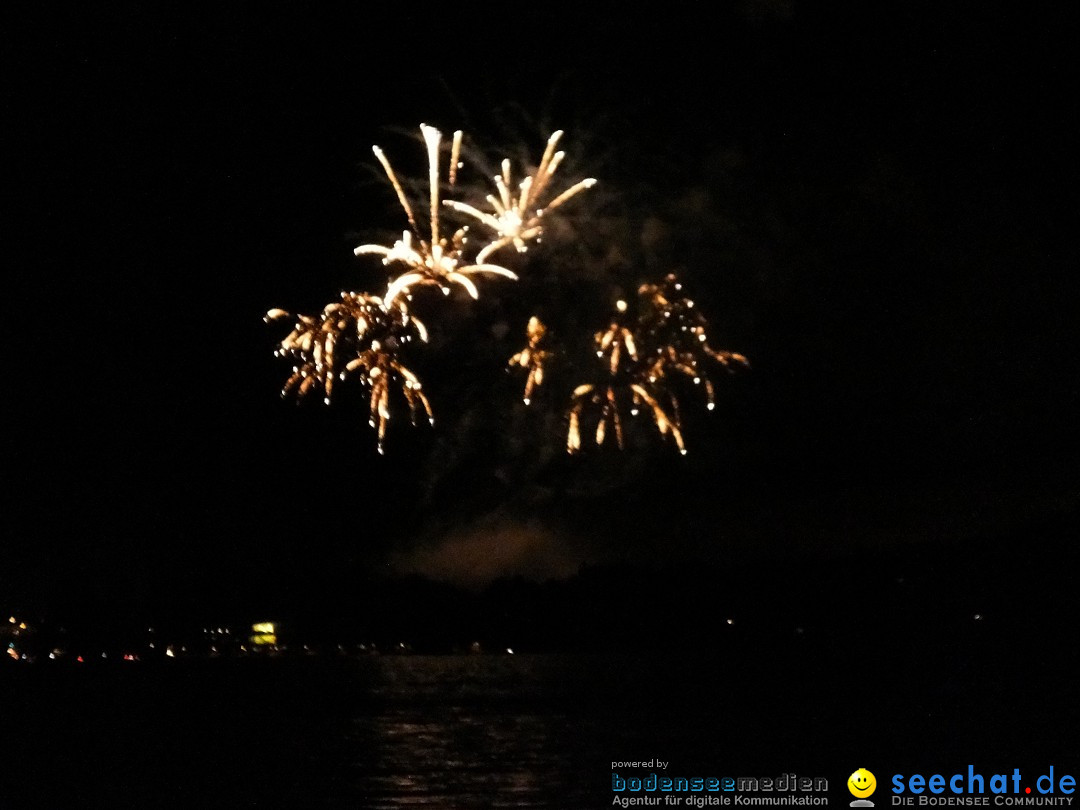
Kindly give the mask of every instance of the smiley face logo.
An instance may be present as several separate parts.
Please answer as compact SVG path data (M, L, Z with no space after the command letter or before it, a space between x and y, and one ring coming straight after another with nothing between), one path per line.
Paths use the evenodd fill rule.
M868 797L873 794L876 788L876 778L872 773L864 768L860 768L851 774L847 782L848 788L851 794L857 798L862 799Z

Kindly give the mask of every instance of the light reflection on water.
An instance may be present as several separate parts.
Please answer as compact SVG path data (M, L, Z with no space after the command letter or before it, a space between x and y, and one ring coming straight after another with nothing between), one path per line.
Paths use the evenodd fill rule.
M566 718L504 713L476 716L471 709L453 707L430 718L418 717L415 710L400 711L377 717L356 719L356 738L373 743L371 756L354 764L353 775L368 807L447 806L450 799L457 806L545 807L554 793L578 793L581 786L568 783L567 776L576 766L555 741L566 738Z
M588 793L603 781L602 752L593 749L597 736L587 731L591 722L578 703L574 668L566 658L498 657L410 657L373 659L363 665L364 692L370 699L350 719L344 731L347 755L334 798L336 804L377 808L429 807L448 808L497 807L582 807L591 804Z

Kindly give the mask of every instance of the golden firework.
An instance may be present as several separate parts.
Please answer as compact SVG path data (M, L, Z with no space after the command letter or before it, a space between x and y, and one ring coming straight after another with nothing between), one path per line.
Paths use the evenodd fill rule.
M657 429L661 436L671 435L682 455L687 453L678 421L677 406L673 399L674 414L670 414L643 384L631 382L604 386L585 384L577 387L571 395L571 405L568 412L569 424L567 436L567 451L573 455L582 449L581 431L583 418L587 409L599 412L594 436L597 447L603 445L609 436L613 435L617 449L625 449L622 410L627 409L631 417L637 416L642 405L647 408ZM609 424L612 430L609 434Z
M706 369L706 360L712 360L730 372L749 365L747 358L739 353L714 349L709 345L707 331L708 324L692 300L683 294L682 285L674 274L668 274L660 284L644 284L638 289L641 313L638 326L649 347L647 366L644 370L644 379L653 384L675 374L681 375L705 390L707 408L712 411L715 406L715 389Z
M510 160L502 160L501 173L493 178L498 195L486 195L493 212L485 212L460 201L446 201L446 205L476 220L488 228L494 236L493 240L477 254L476 261L482 264L492 253L513 243L518 252L525 252L528 242L539 239L542 232L541 221L545 214L559 207L578 193L595 185L596 180L592 178L585 179L571 186L555 197L543 207L538 204L551 182L553 176L566 154L555 149L564 132L557 131L550 136L539 166L534 174L526 176L518 185L516 193L511 191L512 182Z
M527 369L527 376L523 397L524 404L530 405L532 391L543 382L545 366L554 354L542 347L547 335L547 328L536 316L532 316L528 322L527 329L528 345L509 360L509 368L516 366Z
M624 441L622 408L626 408L632 418L646 408L660 436L670 435L681 453L687 453L681 430L680 403L676 388L672 386L675 377L684 378L705 389L708 410L715 408L714 387L704 367L706 360L713 360L729 370L749 364L744 356L733 352L712 349L708 344L707 323L690 299L681 294L682 286L674 275L668 275L661 284L644 284L639 289L638 315L632 326L623 325L628 305L622 299L615 304L617 312L608 329L594 334L595 355L603 364L607 382L603 385L583 384L573 392L568 413L567 449L571 454L580 451L582 422L587 410L597 412L596 445L602 445L609 434L609 425L613 428L616 444L622 450Z
M442 136L440 130L421 124L421 133L427 147L429 168L429 220L430 242L423 239L409 200L388 159L378 146L373 147L374 153L382 165L404 211L411 229L403 232L403 236L390 247L374 244L361 245L354 249L354 255L383 255L383 263L388 266L403 265L405 271L391 280L383 297L384 304L389 305L413 286L435 285L448 295L453 284L463 287L473 299L478 298L478 289L470 277L481 274L493 274L516 281L517 275L502 266L485 263L480 257L472 264L462 263L467 228L458 229L448 238L441 237L439 217L440 201L440 166L439 153ZM455 182L462 133L456 131L453 142L450 171L451 183Z
M566 154L556 148L563 134L560 130L550 136L538 167L514 186L509 159L502 161L501 173L494 178L495 194L486 195L491 211L483 211L461 201L440 199L442 134L436 128L420 125L428 160L427 224L421 228L408 195L383 150L373 147L409 225L392 245L364 244L354 249L356 255L378 255L391 273L383 296L347 291L316 315L295 315L279 308L268 311L267 320L292 320L292 329L278 345L277 354L293 360L293 367L281 393L302 398L319 391L328 405L336 383L353 375L368 391L370 424L376 431L380 454L396 402L406 404L413 425L422 417L434 424L433 409L418 377L405 363L403 355L410 341L428 342L427 327L409 311L412 289L436 285L447 296L456 285L476 299L478 276L491 275L517 280L511 269L487 261L496 252L512 244L521 253L542 236L545 216L596 182L591 178L574 183L560 193L551 193L552 180ZM627 420L645 412L652 427L685 454L679 398L698 385L703 388L708 409L714 409L714 385L707 372L714 363L730 371L749 364L743 355L710 347L706 321L673 274L656 284L641 284L631 315L627 301L618 301L608 327L592 335L596 369L570 396L566 445L570 454L582 450L584 430L599 447L611 441L620 449L625 447ZM534 315L526 327L527 345L509 359L509 367L526 370L523 398L527 406L556 354L546 325ZM450 232L439 219L445 206L480 223L487 235L473 257L467 225ZM463 133L453 135L446 181L450 190L457 187Z
M618 372L621 360L636 363L639 358L633 332L614 320L607 330L595 334L594 339L597 347L595 355L599 358L607 358L607 364L612 375Z
M267 321L295 317L293 329L279 345L277 354L294 358L293 372L282 390L283 397L294 392L299 399L316 390L323 390L325 403L330 404L335 379L344 380L348 374L359 372L370 391L370 424L378 430L378 452L383 453L383 442L390 417L390 392L393 385L400 385L410 409L411 421L415 424L418 411L422 409L433 425L433 412L419 380L398 358L401 348L415 338L425 343L429 335L422 321L410 314L401 300L387 306L381 298L361 293L342 292L341 301L329 305L317 316L293 315L279 308L267 312ZM353 358L346 362L340 359L342 355Z
M369 424L377 430L377 447L380 454L384 454L384 441L387 427L391 419L390 398L393 385L399 386L409 408L411 422L415 427L417 414L422 410L430 425L434 426L434 415L429 401L422 389L422 385L416 375L398 360L394 352L377 340L346 365L343 374L358 372L363 375L363 381L370 391L369 406Z

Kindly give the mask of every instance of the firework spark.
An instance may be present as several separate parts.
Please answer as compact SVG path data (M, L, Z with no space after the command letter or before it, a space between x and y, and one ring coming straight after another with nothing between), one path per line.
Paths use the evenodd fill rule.
M637 362L639 358L636 344L632 331L614 320L606 331L597 332L594 338L597 347L596 354L598 358L607 357L607 364L612 375L617 374L621 361Z
M282 391L283 396L293 392L301 397L319 389L324 392L325 399L329 404L335 378L342 374L344 367L339 361L339 347L346 346L346 356L369 346L379 337L401 344L409 342L414 336L425 342L428 338L427 329L421 321L410 314L401 302L388 308L379 297L359 293L343 292L340 301L327 305L318 316L294 315L282 309L271 309L266 316L267 321L294 318L294 328L279 344L276 354L293 358L296 364Z
M715 406L715 388L706 370L707 360L712 360L731 373L738 367L749 367L747 357L734 352L713 349L708 343L707 322L695 305L694 301L682 294L682 285L674 274L668 274L661 284L643 284L638 291L641 310L638 327L650 349L643 378L653 384L674 374L680 375L705 389L707 409L713 410Z
M361 245L354 249L354 255L382 255L384 266L404 265L405 271L391 280L383 297L384 303L388 306L413 286L437 285L447 296L450 292L450 285L456 284L464 288L473 299L478 298L478 289L470 277L481 274L492 274L514 280L518 277L511 271L499 265L485 263L479 256L473 264L462 264L467 228L458 229L448 238L441 237L439 217L440 201L440 166L439 153L442 136L440 130L422 124L420 129L427 148L429 167L429 187L430 241L423 240L411 205L389 161L377 145L372 149L382 165L404 211L411 229L390 247L374 244ZM451 184L455 182L462 133L456 131L453 142L450 171Z
M590 384L584 384L577 387L571 395L571 406L569 412L569 428L567 438L567 449L571 454L581 450L581 419L586 408L597 409L600 413L595 434L595 441L598 446L603 444L607 436L607 427L610 422L613 427L616 443L620 450L624 447L621 416L615 386L600 387Z
M615 313L608 328L594 334L595 355L603 364L605 384L582 384L573 391L568 416L567 450L573 455L582 449L581 433L583 421L589 412L596 413L595 444L601 447L610 436L620 450L625 447L624 412L628 412L630 417L636 417L644 407L648 410L661 437L671 435L681 453L685 454L686 450L679 423L678 402L656 379L649 379L647 358L641 355L641 319L633 324L633 328L624 325L628 308L626 301L617 300ZM663 398L669 402L668 409L660 403Z
M573 391L568 416L567 451L574 454L582 449L581 430L586 411L597 413L596 444L601 446L609 435L608 426L612 426L617 447L624 447L623 408L634 418L645 408L661 436L670 435L681 453L687 453L681 427L679 396L672 385L675 379L685 378L705 389L708 410L715 408L714 387L705 370L705 360L713 360L730 371L749 364L742 354L712 349L708 343L706 322L691 300L681 294L682 286L672 274L660 284L644 284L639 289L639 314L631 329L622 322L628 307L622 299L616 303L617 314L607 329L594 335L596 357L603 363L606 384L583 384Z
M446 201L446 205L476 220L488 228L494 236L494 240L478 253L476 261L481 264L492 254L503 247L513 244L518 252L525 252L530 241L538 240L542 232L541 222L544 215L560 206L580 192L595 185L596 179L589 178L574 184L555 197L542 208L538 204L548 187L555 172L565 156L564 152L555 149L563 134L561 130L550 136L539 166L534 174L527 176L518 184L516 195L510 190L512 185L510 160L502 160L501 173L493 178L499 196L487 195L487 202L491 205L493 213L483 212L468 204L456 201Z
M422 385L416 375L397 359L394 347L385 346L379 341L373 341L371 346L347 364L342 376L359 371L363 376L364 382L370 391L369 424L377 430L377 447L380 454L384 454L384 441L387 427L391 419L390 400L392 386L399 386L409 408L411 422L415 426L418 413L423 411L430 425L434 427L434 415L429 401L422 389Z
M509 368L517 366L528 370L523 396L523 400L526 405L530 404L532 391L543 382L545 366L553 356L553 352L543 348L547 334L547 328L536 316L532 316L528 322L527 329L528 345L509 360Z
M326 306L318 316L294 315L278 308L267 312L266 321L294 318L293 330L281 341L276 354L294 359L293 372L284 385L282 396L293 394L300 398L316 391L323 391L325 404L330 404L335 380L343 380L351 373L362 372L364 382L371 391L371 426L378 429L378 450L383 453L383 440L390 417L389 402L391 385L397 383L401 385L414 425L418 410L422 409L433 423L433 413L417 376L403 365L397 355L413 338L427 343L428 333L422 321L410 314L403 301L396 301L389 306L379 297L361 293L343 292L340 301Z
M595 433L596 446L603 446L609 435L613 435L617 447L621 450L625 447L622 411L628 410L631 417L637 417L642 406L647 407L660 436L671 435L681 454L687 454L676 411L673 417L643 385L638 383L613 384L598 387L592 384L584 384L575 389L571 396L571 405L568 412L569 426L567 437L567 451L574 455L582 449L581 433L583 417L586 410L599 411ZM607 432L610 424L613 433Z

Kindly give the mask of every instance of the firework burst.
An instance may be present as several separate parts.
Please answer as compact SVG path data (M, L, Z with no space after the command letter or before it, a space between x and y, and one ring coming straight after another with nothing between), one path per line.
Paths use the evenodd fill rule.
M626 301L616 302L617 313L608 328L594 334L595 356L604 365L605 384L583 384L573 391L568 413L567 451L575 454L582 449L582 424L588 413L596 413L595 443L602 446L610 435L621 450L624 446L624 409L633 418L645 409L660 436L670 436L682 454L687 452L681 429L680 402L674 383L676 379L684 378L705 390L708 410L715 408L714 386L705 369L706 362L711 360L730 371L749 364L743 355L710 348L707 335L707 322L696 309L693 301L682 294L682 286L674 275L668 275L661 284L645 284L638 289L638 316L631 326L625 325Z
M546 365L555 354L544 348L547 336L547 327L534 315L528 322L527 330L528 345L509 360L509 368L519 367L527 370L527 376L523 396L524 404L530 405L532 393L536 387L542 384Z
M582 450L582 424L595 413L596 425L594 438L596 446L601 446L611 437L620 451L625 448L624 413L635 418L643 408L647 409L659 434L672 437L681 453L686 453L678 416L678 401L661 386L643 379L645 368L633 331L615 318L607 329L594 335L595 355L602 365L605 382L601 384L588 383L580 385L572 392L568 412L567 452L574 454ZM626 311L626 303L619 300L617 307L620 314ZM659 401L666 397L670 406L666 409Z
M371 424L378 429L378 446L381 454L387 424L390 418L389 397L391 386L396 382L402 387L414 425L418 410L422 408L431 422L433 417L430 405L415 374L404 366L398 356L404 346L414 340L428 342L428 333L424 323L411 314L401 299L388 306L380 297L360 293L342 292L340 301L327 305L318 316L294 315L282 309L271 309L266 316L267 321L293 319L293 329L280 343L276 353L294 360L293 371L283 387L282 396L294 394L300 399L316 391L322 391L326 405L330 403L335 381L357 372L362 372L364 382L371 390Z
M378 255L391 273L383 296L347 291L316 315L295 314L276 308L267 312L267 321L292 320L292 327L275 352L294 364L281 393L302 399L318 391L329 405L336 383L355 377L369 392L369 418L381 453L396 402L404 403L414 426L421 418L434 425L433 409L418 376L405 364L404 351L412 341L428 342L428 329L410 310L413 289L435 286L448 296L453 286L461 287L474 299L478 297L477 277L491 275L517 280L511 269L487 261L494 253L511 245L520 253L542 237L545 216L596 183L592 178L574 183L558 194L551 193L552 180L565 155L556 149L563 132L551 135L537 169L514 186L509 160L504 160L494 183L497 194L486 195L492 211L485 212L461 201L440 199L442 135L436 128L420 125L428 160L428 221L422 229L410 200L385 153L377 146L372 148L394 191L409 226L392 245L364 244L354 249L356 256ZM592 335L594 373L570 393L566 449L573 454L583 450L583 431L600 447L609 441L623 449L629 420L644 412L654 430L686 453L680 414L680 395L701 385L710 411L714 406L714 386L706 371L716 364L730 371L748 364L743 355L710 347L706 322L673 274L658 284L642 284L632 306L619 299L608 327ZM526 371L523 398L526 406L545 379L547 368L558 355L547 326L534 315L526 327L527 345L509 359L509 367ZM488 234L471 260L468 225L449 231L440 220L440 212L448 208L479 223ZM446 185L456 189L463 133L453 134Z
M471 276L489 274L514 280L518 277L505 267L486 263L479 256L473 264L462 263L468 228L460 228L448 238L440 237L440 147L442 136L440 130L421 124L421 133L427 148L429 168L429 219L430 241L423 239L409 200L388 159L379 147L373 147L374 153L382 165L404 211L411 229L390 247L374 244L361 245L354 249L354 255L382 255L384 265L391 267L403 265L405 271L391 280L383 297L387 306L415 286L435 285L449 296L451 285L462 286L474 300L478 297L478 290ZM455 183L462 134L456 131L453 141L450 168L450 182Z
M592 178L582 180L563 191L542 207L538 203L546 192L555 172L566 154L555 149L564 132L558 130L550 136L539 166L534 174L526 176L518 185L516 193L511 191L512 182L510 160L502 160L501 173L493 178L498 195L486 195L493 212L483 212L472 206L458 201L447 201L446 205L472 218L488 228L493 235L493 240L477 254L476 262L482 263L497 250L512 244L520 252L525 252L530 241L539 240L543 230L541 222L545 214L559 207L578 193L595 185L596 180Z
M746 357L738 353L711 348L708 341L707 322L693 301L682 293L682 285L674 274L670 274L659 284L644 284L638 289L640 309L639 328L649 348L644 377L651 385L677 374L704 388L707 408L712 411L715 406L715 387L707 371L708 361L712 360L730 373L741 367L748 367L749 363Z
M359 373L370 391L369 406L369 423L377 432L377 447L380 454L384 454L384 440L391 417L390 400L392 388L398 387L408 405L411 423L415 426L418 414L422 411L430 425L434 427L434 415L429 401L422 389L422 385L414 373L401 363L397 356L397 347L375 340L369 348L363 351L346 365L342 377L351 373Z

